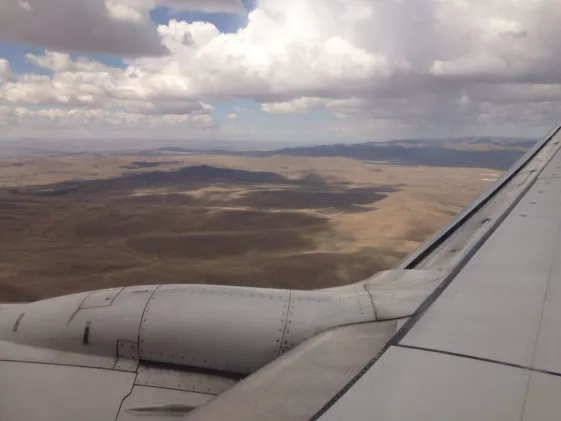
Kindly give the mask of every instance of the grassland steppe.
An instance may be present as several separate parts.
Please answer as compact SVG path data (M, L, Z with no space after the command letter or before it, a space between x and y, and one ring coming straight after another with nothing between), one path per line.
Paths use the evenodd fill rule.
M308 289L334 286L357 281L392 266L447 222L501 174L497 169L408 165L367 161L342 157L271 156L246 156L211 153L150 155L135 153L76 153L44 156L30 155L4 156L0 160L0 301L28 301L80 291L127 285L173 283L203 283Z

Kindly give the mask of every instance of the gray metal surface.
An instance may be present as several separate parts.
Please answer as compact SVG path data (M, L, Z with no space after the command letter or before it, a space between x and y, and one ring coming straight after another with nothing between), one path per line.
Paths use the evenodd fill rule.
M140 354L142 359L240 373L251 373L278 356L285 325L289 302L290 292L286 290L248 289L232 287L179 285L162 287L153 295L146 308L143 318L140 335Z
M544 304L554 262L558 260L561 220L558 198L561 191L561 178L551 178L545 181L540 178L531 188L525 197L513 210L457 276L438 299L401 341L403 344L452 352L533 367L536 342L542 321L542 312L553 323L557 320L555 316L561 298L554 288L551 293L549 306L544 310ZM557 352L551 351L551 347L559 344L559 334L544 333L540 335L543 346L538 354L539 361L551 368L560 365ZM561 165L561 153L551 160L546 169ZM543 328L549 331L555 330L546 321ZM553 289L559 281L558 277L553 276ZM553 358L545 354L554 352Z
M441 283L445 275L443 272L427 270L391 270L382 272L371 278L365 281L365 288L370 294L375 311L377 320L384 320L404 317L412 315L429 294Z
M144 286L140 287L129 287L122 290L106 290L95 292L91 301L84 307L81 307L93 295L88 293L78 294L41 301L3 310L0 320L0 340L4 342L0 348L0 360L29 361L112 369L120 358L117 369L135 371L138 359L137 350L125 345L127 343L137 344L142 311L156 286ZM123 347L118 347L118 341L123 342ZM125 364L127 358L133 361Z
M139 367L135 384L139 385L166 388L171 388L179 390L195 392L214 395L220 394L237 384L238 380L230 376L220 376L219 373L204 373L186 369L179 369L178 367L168 366L148 365L144 364Z
M370 296L362 284L358 284L350 288L346 288L344 292L340 293L335 289L327 292L313 291L292 291L290 298L286 328L283 336L281 352L285 352L320 332L332 327L361 322L376 320Z
M539 333L534 357L533 366L540 369L561 373L561 250L556 250L550 277L542 315Z
M413 291L415 286L410 282L397 282L405 273L395 276L386 271L383 284L377 277L367 280L372 283L367 292L365 282L328 290L303 291L197 285L145 286L110 289L66 296L4 309L0 321L0 360L28 361L103 368L135 372L141 360L244 374L251 373L300 343L322 331L337 326L376 320L372 299L379 283L383 292L380 304L394 302L400 295L399 289L411 288L411 291L401 291L407 305L395 308L392 314L402 317L409 316L416 306L429 292L426 287Z
M365 323L332 329L320 334L289 351L278 359L242 381L236 386L219 396L207 405L196 410L186 418L190 421L225 420L232 421L270 421L275 420L292 421L309 419L315 413L345 385L387 341L395 331L397 322L383 322L379 323Z
M122 288L114 288L110 289L106 289L97 291L91 291L82 303L81 302L80 309L99 307L107 306L111 305L116 296L124 289Z
M353 387L351 391L338 400L331 409L318 419L322 421L348 420L361 421L401 421L405 420L426 421L519 421L522 413L527 385L530 373L525 370L453 356L395 347L391 347Z
M213 395L152 387L140 386L134 386L131 394L125 398L116 421L159 421L173 419L180 419L184 415L213 398Z
M533 372L531 376L527 393L522 421L557 421L561 420L561 377L552 375Z
M30 363L0 361L0 420L5 421L59 421L63 420L98 421L114 420L118 412L122 400L130 393L134 380L135 374L101 369Z
M302 291L218 286L186 285L162 286L153 294L145 309L140 332L140 358L146 360L245 374L252 373L293 347L322 331L337 326L376 320L371 298L362 282L350 286L320 291Z
M139 364L139 357L138 346L137 341L131 341L117 340L117 360L114 366L114 369L124 371L136 371Z

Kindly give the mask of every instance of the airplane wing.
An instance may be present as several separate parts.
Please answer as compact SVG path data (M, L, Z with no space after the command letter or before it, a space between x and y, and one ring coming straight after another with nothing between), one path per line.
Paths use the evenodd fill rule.
M394 268L350 286L312 291L278 290L197 285L161 285L119 288L83 293L21 305L0 307L0 420L163 420L173 418L191 420L424 420L561 420L561 262L559 244L561 231L561 176L560 131L559 127L541 141L452 222Z
M489 192L458 217L460 231L470 224L483 224L479 233L469 240L469 246L456 251L464 255L456 261L441 284L422 304L416 313L388 343L351 384L316 415L315 419L332 420L348 417L357 420L375 419L384 420L561 420L561 243L561 156L558 152L561 137L557 129L526 156ZM406 267L433 267L445 253L457 253L445 246L458 234L445 232L403 262ZM485 209L492 205L495 200L498 209L489 214Z

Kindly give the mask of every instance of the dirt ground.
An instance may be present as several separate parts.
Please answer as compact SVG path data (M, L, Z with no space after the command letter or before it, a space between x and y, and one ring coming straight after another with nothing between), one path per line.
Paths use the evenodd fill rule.
M498 176L498 171L474 168L445 168L385 165L342 158L248 157L179 154L156 157L112 154L76 154L53 157L21 156L1 159L0 167L0 301L27 301L74 292L125 285L172 283L207 283L312 289L354 282L391 267L447 222Z

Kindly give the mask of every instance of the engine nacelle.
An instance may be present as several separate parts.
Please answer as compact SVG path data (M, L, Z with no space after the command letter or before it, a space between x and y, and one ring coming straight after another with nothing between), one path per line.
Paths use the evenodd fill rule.
M349 324L409 316L434 287L439 278L430 271L388 271L362 282L339 288L309 291L202 285L170 285L117 288L71 295L0 309L0 359L93 367L135 372L140 360L240 374L252 373L290 349L326 329Z

